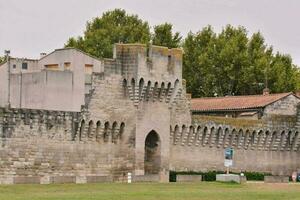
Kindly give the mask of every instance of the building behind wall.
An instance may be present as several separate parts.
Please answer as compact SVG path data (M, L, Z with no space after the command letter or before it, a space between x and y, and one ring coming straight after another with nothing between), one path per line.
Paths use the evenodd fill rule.
M265 111L273 114L266 118L256 119L236 119L219 116L199 115L193 108L194 102L186 92L185 82L182 78L182 51L178 49L169 49L164 47L152 46L148 49L144 44L115 44L113 59L100 60L73 48L59 49L37 60L21 60L12 58L0 66L0 94L0 127L1 143L0 152L1 156L0 183L51 183L74 182L78 183L112 181L124 181L128 172L133 173L133 181L168 181L169 170L184 171L223 170L223 149L229 146L235 147L236 151L233 170L238 171L245 170L267 172L275 174L288 174L299 168L299 144L298 131L299 119L297 109L299 99L290 94L285 94L273 102L275 106L265 107ZM293 113L285 113L285 107L276 105L288 105L293 109ZM22 64L27 62L27 69Z
M299 97L292 93L283 93L271 94L267 94L258 95L238 96L215 97L209 98L198 98L192 99L191 105L192 104L191 108L193 115L197 115L216 116L237 118L254 119L264 119L272 117L277 115L295 117L297 114L297 106L300 101Z

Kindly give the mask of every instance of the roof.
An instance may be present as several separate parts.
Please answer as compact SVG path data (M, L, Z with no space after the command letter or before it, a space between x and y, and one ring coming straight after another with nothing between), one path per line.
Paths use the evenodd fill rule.
M193 98L191 101L191 107L192 111L208 112L215 111L237 110L263 108L270 104L271 104L285 97L291 95L295 95L291 92L289 93L281 93L265 95L259 95L237 96L218 97L204 98Z
M10 57L8 58L11 60L19 60L17 59L27 61L33 61L37 62L38 60L39 59L34 59L24 58ZM3 64L7 63L7 59L4 60L4 61L0 63L0 66L5 65Z
M50 53L44 56L39 60L41 60L54 53L58 51L69 50L75 50L81 53L94 59L100 61L102 61L102 59L98 58L83 51L74 47L66 47L64 48L56 49Z

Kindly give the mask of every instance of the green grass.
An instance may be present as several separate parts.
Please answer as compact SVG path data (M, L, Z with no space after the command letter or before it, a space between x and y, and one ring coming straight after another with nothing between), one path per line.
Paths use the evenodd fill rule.
M168 183L164 184L160 183L142 183L124 184L118 183L96 184L63 184L41 185L0 185L0 200L38 200L42 199L49 200L110 200L120 200L124 199L133 200L177 200L181 199L196 200L202 199L205 200L258 200L262 199L279 200L293 200L300 199L300 184L276 184L250 183L242 185L236 184L212 182L204 182L200 183Z

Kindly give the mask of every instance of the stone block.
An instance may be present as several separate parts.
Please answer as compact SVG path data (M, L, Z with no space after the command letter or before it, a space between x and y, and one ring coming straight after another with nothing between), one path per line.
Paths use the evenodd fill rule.
M146 175L137 175L133 176L133 182L156 182L160 181L160 176L157 174L150 174Z
M289 177L287 176L265 176L264 178L264 182L267 183L288 183L289 181Z
M40 184L50 184L52 180L50 176L44 176L40 178Z
M225 182L232 182L241 183L241 179L239 175L233 174L217 174L216 177L216 181Z
M79 184L87 183L87 179L86 176L76 176L76 183Z
M0 177L0 184L14 184L14 180L13 177Z
M242 183L242 184L247 182L247 180L246 176L240 176L240 183Z
M176 182L201 182L202 180L202 176L200 175L176 175Z
M76 183L76 177L74 176L54 176L53 178L52 176L52 181L50 182L55 183Z
M36 176L29 177L25 176L20 176L12 178L14 179L14 184L40 184L40 177Z
M111 182L113 181L111 176L87 176L86 178L86 182L89 183L94 183L107 182Z

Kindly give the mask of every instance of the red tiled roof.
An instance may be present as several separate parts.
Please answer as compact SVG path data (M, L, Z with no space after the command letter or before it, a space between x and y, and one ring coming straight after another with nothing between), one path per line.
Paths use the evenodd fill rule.
M294 93L276 93L278 94L260 95L236 96L219 97L203 98L193 98L191 101L191 107L192 111L208 111L229 110L250 109L257 108L261 108L266 106L287 96L292 94Z

